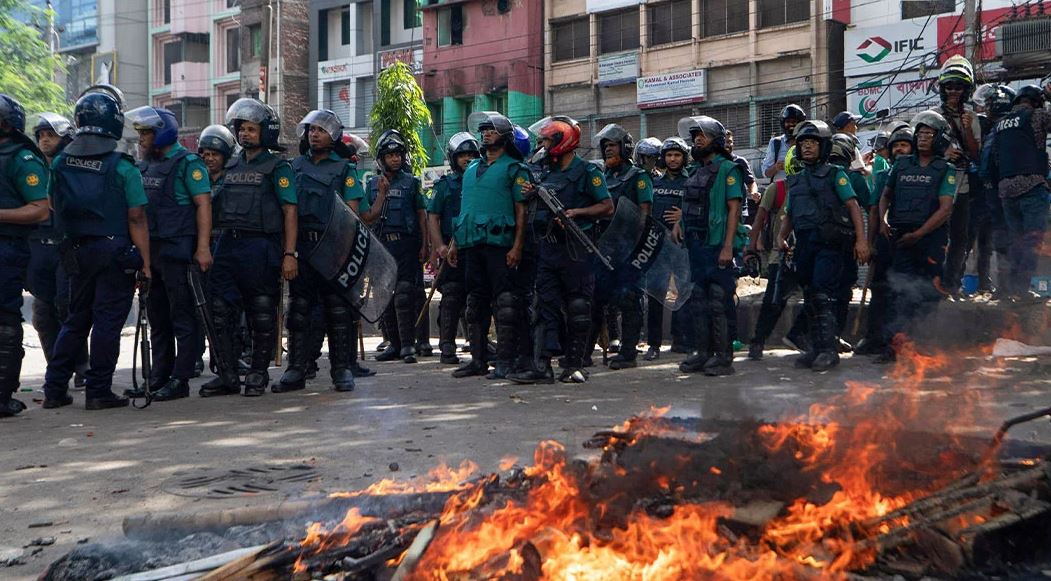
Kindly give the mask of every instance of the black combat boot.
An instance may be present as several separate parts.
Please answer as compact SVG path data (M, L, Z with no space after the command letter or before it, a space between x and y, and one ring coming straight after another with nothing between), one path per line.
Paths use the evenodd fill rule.
M153 393L152 400L158 402L175 400L189 397L190 389L188 382L184 379L180 379L172 378L162 387Z
M210 397L240 394L240 381L237 368L239 364L239 348L238 333L240 316L234 308L224 301L215 299L212 303L211 313L216 329L216 344L212 347L222 360L234 366L232 369L219 369L217 377L203 384L198 392L201 397Z
M470 337L471 354L472 358L470 362L453 371L452 377L457 378L462 378L476 376L486 376L488 373L488 355L486 331L479 323L471 322L468 326L468 333Z
M22 346L23 332L22 325L13 323L0 326L0 418L15 416L26 408L23 402L12 398L13 394L17 392L24 353Z
M285 393L304 389L307 378L306 374L308 362L309 331L289 331L288 344L288 365L278 382L271 387L272 393Z
M328 325L330 373L334 390L338 392L346 392L353 391L355 387L354 375L351 369L353 352L356 339L352 316L351 307L338 296L327 296L326 301L326 321Z

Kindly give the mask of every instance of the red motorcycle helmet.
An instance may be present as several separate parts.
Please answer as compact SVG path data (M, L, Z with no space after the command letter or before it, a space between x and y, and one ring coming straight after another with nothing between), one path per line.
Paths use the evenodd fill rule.
M573 119L565 116L545 117L531 126L529 130L540 138L550 139L551 143L547 151L548 156L556 158L571 152L579 146L581 135L580 127Z

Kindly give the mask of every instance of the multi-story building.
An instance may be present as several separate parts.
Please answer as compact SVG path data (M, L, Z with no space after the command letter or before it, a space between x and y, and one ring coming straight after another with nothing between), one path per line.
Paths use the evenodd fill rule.
M466 127L466 120L472 111L495 110L507 115L516 124L528 126L543 115L543 76L544 54L542 41L544 25L543 2L471 0L441 3L432 0L423 8L424 38L422 86L432 114L434 132L428 142L432 165L441 164L445 157L444 145L455 132L475 129Z
M368 133L368 118L375 95L375 24L374 4L371 0L349 3L345 0L316 0L311 3L310 16L311 44L310 48L311 74L311 101L318 107L332 110L338 114L347 128L365 138Z
M672 0L643 2L639 0L545 0L545 87L545 107L548 113L568 114L582 123L585 149L590 146L590 136L607 123L618 122L638 138L653 136L662 139L675 134L677 119L690 114L707 114L720 120L735 133L736 148L764 147L770 136L780 133L779 113L785 104L796 103L820 115L826 115L829 80L828 49L822 0Z

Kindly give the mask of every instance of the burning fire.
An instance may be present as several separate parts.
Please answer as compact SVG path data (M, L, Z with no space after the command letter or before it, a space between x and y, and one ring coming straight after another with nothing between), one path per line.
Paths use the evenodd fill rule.
M694 466L704 482L682 480L695 459L687 456L671 458L673 470L661 470L655 461L643 474L618 465L570 461L562 443L543 441L535 450L532 465L521 471L531 484L521 497L490 502L484 485L465 481L478 467L466 462L459 469L439 468L428 482L404 483L384 481L349 496L454 490L441 515L437 535L413 570L412 579L532 578L585 580L752 579L837 579L874 563L879 547L878 537L908 524L908 518L891 513L975 468L976 460L954 449L940 450L933 458L916 458L904 433L922 427L950 427L975 421L965 394L962 405L947 405L947 395L924 391L933 374L952 370L953 361L943 355L923 355L904 344L889 388L848 382L846 393L787 423L758 425L752 433L755 454L786 459L815 489L775 507L774 514L742 532L729 524L744 519L747 511L732 493L715 492L716 485L741 476L742 468L732 456L715 465ZM718 436L679 432L663 416L670 410L663 407L608 431L617 445L630 449L644 440L643 435L663 437L669 433L697 447ZM322 548L369 522L356 508L333 534L312 527L303 546ZM667 502L655 513L640 503L655 491Z
M331 494L329 498L350 498L362 496L377 496L426 492L447 492L463 490L469 487L468 479L478 470L477 464L466 459L456 468L451 468L444 463L430 470L426 476L408 481L402 481L391 479L383 479L362 490L350 492L339 492Z

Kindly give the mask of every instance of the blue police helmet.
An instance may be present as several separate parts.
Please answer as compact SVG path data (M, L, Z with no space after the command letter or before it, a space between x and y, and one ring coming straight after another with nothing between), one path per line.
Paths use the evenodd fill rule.
M129 111L126 115L127 120L131 122L135 130L150 130L154 132L154 148L162 148L174 144L177 140L179 127L173 112L167 109L144 106Z
M513 130L513 135L514 149L520 157L517 159L525 159L530 155L531 149L529 134L526 129L518 125L514 125Z
M6 123L12 131L20 133L24 132L26 116L23 106L14 98L6 94L0 93L0 121Z
M124 115L116 98L110 94L103 92L93 92L82 95L76 103L74 111L74 121L77 127L77 135L95 135L118 140L122 137L124 124Z

